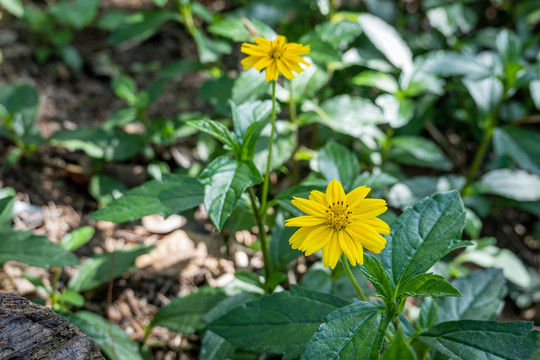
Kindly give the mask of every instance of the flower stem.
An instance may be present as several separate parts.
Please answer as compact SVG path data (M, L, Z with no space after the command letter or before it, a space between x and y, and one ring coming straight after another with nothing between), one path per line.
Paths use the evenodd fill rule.
M271 127L271 132L269 142L268 151L268 155L262 191L260 214L263 218L266 213L266 207L268 192L269 180L269 176L271 168L271 161L272 151L275 129L276 103L276 95L275 97L276 89L276 81L272 81L272 104Z
M484 157L489 147L493 134L496 122L496 115L494 114L486 119L486 124L481 142L475 155L471 166L469 170L465 186L463 187L463 191L465 191L474 179L475 176L478 171Z
M265 281L268 281L270 274L270 261L269 257L264 224L263 221L263 217L260 210L257 206L256 196L253 188L249 188L248 191L251 200L253 211L254 216L259 230L259 235L261 242L261 247L263 255L264 266L265 274Z
M341 261L346 273L347 273L348 277L362 301L367 301L367 300L364 294L353 275L348 263L348 262L344 253L343 253L341 257Z

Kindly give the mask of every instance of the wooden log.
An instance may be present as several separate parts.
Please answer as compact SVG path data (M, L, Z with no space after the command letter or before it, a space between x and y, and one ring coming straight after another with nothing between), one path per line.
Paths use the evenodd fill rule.
M104 360L95 342L84 334L67 320L49 308L35 304L26 299L11 293L0 292L0 359L7 360L37 359L72 360Z

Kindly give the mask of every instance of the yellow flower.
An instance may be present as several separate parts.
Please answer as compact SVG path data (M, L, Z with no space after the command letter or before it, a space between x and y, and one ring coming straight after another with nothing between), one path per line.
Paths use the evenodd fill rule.
M306 256L310 255L323 248L323 265L334 269L343 252L354 267L357 264L363 264L363 247L377 254L385 247L386 239L379 234L390 234L390 228L386 223L376 217L387 210L386 201L382 199L367 199L366 196L371 189L365 186L361 186L346 194L340 182L335 179L329 183L325 194L315 190L310 193L309 199L293 198L292 204L309 215L286 219L286 226L301 227L291 237L289 242L293 248L305 252Z
M288 79L294 78L293 70L298 74L304 71L299 62L309 66L310 64L299 56L309 54L310 47L295 43L287 43L284 36L278 35L274 42L261 37L253 39L256 44L247 43L243 43L241 47L241 51L249 56L244 58L241 62L245 70L249 68L254 68L260 71L266 68L266 81L277 81L280 72Z

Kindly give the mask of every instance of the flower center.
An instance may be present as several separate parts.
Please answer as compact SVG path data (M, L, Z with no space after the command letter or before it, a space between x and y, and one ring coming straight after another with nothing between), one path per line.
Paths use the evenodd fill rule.
M341 201L337 201L339 202L334 202L328 205L326 210L327 216L327 224L336 230L343 230L347 225L351 223L351 218L353 213L351 209L349 209L349 205Z
M280 60L283 54L283 47L278 44L279 45L273 46L272 47L272 48L269 55L270 55L271 58L276 60Z

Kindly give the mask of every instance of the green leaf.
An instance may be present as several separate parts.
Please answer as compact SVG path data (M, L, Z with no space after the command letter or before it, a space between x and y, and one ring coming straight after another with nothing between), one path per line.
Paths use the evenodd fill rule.
M487 172L476 185L477 190L482 193L493 194L503 196L514 200L523 201L535 201L540 200L540 177L535 174L531 174L526 171L521 170L503 169L498 169Z
M457 190L447 193L439 194L418 203L412 208L407 209L392 225L390 238L382 254L383 263L390 274L393 281L397 286L413 277L426 271L434 265L438 260L451 251L469 244L468 242L459 240L465 223L465 213L463 204Z
M538 333L532 330L533 322L510 322L506 323L491 321L460 320L438 324L426 331L420 334L417 340L425 343L445 355L455 360L491 359L496 360L518 360L529 359L533 355L537 348Z
M100 128L85 128L81 127L74 130L64 130L57 132L49 139L51 143L56 146L62 146L72 151L81 150L91 157L95 158L104 159L108 161L121 161L126 160L143 152L145 145L145 140L143 136L134 134L129 134L121 132L115 133L104 130Z
M372 130L365 128L371 125L381 124L385 122L380 108L368 100L346 95L339 95L325 101L319 106L311 102L305 102L302 109L309 112L303 114L299 119L303 122L317 122L327 126L336 131L345 134L357 137L361 137L366 135L366 131Z
M391 302L394 297L394 288L391 281L390 276L379 260L373 256L368 254L364 254L364 265L359 267L366 277L371 281L373 285L377 290L376 296L379 296L385 300L385 302Z
M147 215L158 214L166 217L195 207L203 203L204 188L197 180L186 175L170 174L162 174L162 181L152 180L134 189L128 191L119 199L114 201L108 206L97 211L92 214L91 219L98 220L110 221L118 223L139 219Z
M166 64L160 71L159 76L161 79L170 80L182 77L186 75L203 69L203 66L198 61L191 59L181 59Z
M518 36L512 31L508 29L502 29L497 36L495 43L503 64L506 67L514 63L518 63L521 61L522 53L522 49L521 42Z
M68 314L64 315L67 319L98 344L102 351L108 358L122 360L144 360L139 352L137 343L130 338L118 325L109 323L107 320L97 314L86 311L80 311L74 314ZM112 338L111 336L112 329Z
M186 334L192 334L203 329L206 323L202 317L227 297L222 288L218 288L204 287L184 297L173 299L171 303L159 310L154 316L148 328L156 326L162 326L174 331L180 332Z
M290 262L299 257L302 253L298 250L292 249L289 243L289 240L292 234L298 229L284 226L285 218L283 211L278 211L272 231L270 244L269 255L271 266L273 270L277 270L286 269Z
M259 33L263 37L267 39L275 38L276 34L273 29L264 23L253 19L248 20L247 18L233 16L229 16L221 20L213 23L208 27L208 31L212 33L232 40L236 42L252 42L254 37L253 33Z
M238 139L242 139L242 143L245 145L249 138L253 137L253 135L248 135L249 130L255 125L261 123L265 125L269 122L272 109L272 103L269 99L268 101L256 101L248 102L238 105L234 102L230 102L234 128L234 131Z
M60 294L60 302L70 305L78 307L82 307L84 305L85 301L83 296L76 292L68 289Z
M217 61L225 54L229 54L233 51L229 42L217 39L213 39L208 37L201 31L197 30L193 35L196 44L198 49L199 57L200 62L204 64Z
M140 12L125 18L125 22L110 34L107 40L108 45L116 45L131 40L138 41L142 41L150 37L166 22L174 19L178 20L179 16L178 13L161 10L154 10L150 11Z
M389 93L394 94L398 92L399 88L397 81L391 75L384 73L370 70L366 70L352 78L352 83L359 86L364 86L373 87L378 89Z
M324 294L302 288L292 284L290 292L286 291L264 296L260 299L249 302L228 312L208 325L208 328L240 348L258 352L265 352L277 354L285 354L284 358L290 359L300 356L310 338L322 322L327 314L339 307L345 306L347 302L340 298L328 294Z
M367 171L364 171L355 177L355 180L352 186L353 189L359 186L363 186L364 185L371 188L379 189L388 186L396 184L399 180L393 176L383 172L376 173L372 173Z
M43 236L32 235L32 232L20 231L14 231L10 229L0 229L0 259L0 265L11 260L18 261L29 265L48 269L54 266L59 267L78 265L79 261L75 255L56 244L52 243L49 239Z
M6 10L14 16L21 18L24 14L24 7L21 1L19 0L0 0L0 5Z
M135 81L130 77L126 75L121 75L116 77L112 80L111 85L113 92L119 97L127 102L131 106L136 102L137 98L137 87Z
M503 97L503 85L499 79L495 76L491 76L481 80L473 79L464 79L463 82L477 106L479 110L488 113L495 111L497 104L499 104Z
M253 186L259 183L263 180L252 162L241 162L229 158L225 156L221 156L212 161L199 177L199 181L205 185L204 203L212 221L219 231L222 229L223 225L236 207L243 193L248 186Z
M91 239L95 232L94 228L90 226L83 226L65 235L60 242L60 246L69 251L73 251L85 244Z
M295 134L296 125L286 121L276 121L276 129L274 135L275 136L272 150L271 163L270 169L276 169L287 162L291 157L296 146L296 142L297 138ZM262 130L261 135L257 140L255 147L255 152L253 160L257 168L262 173L266 172L266 167L268 156L268 148L271 130L271 125L267 123L267 126Z
M471 55L453 52L439 52L428 58L424 67L424 71L432 74L446 76L467 76L468 78L477 80L485 78L491 75L491 70L475 57Z
M384 54L389 61L395 66L400 69L405 73L409 73L413 70L412 52L400 36L396 29L376 16L369 14L361 14L357 20L367 36L375 47Z
M188 124L214 137L222 142L233 152L238 155L240 154L240 145L234 134L223 124L213 120L205 120L201 120L189 121Z
M92 176L90 180L88 191L100 205L107 206L115 200L121 198L122 195L127 189L123 182L105 175L101 175L97 174Z
M308 344L301 358L303 360L326 360L341 359L372 360L379 359L379 356L387 327L391 319L385 312L383 308L370 303L361 301L349 305L336 310L329 314Z
M222 337L211 331L205 331L201 341L201 347L198 359L201 360L224 360L228 359L230 355L234 354L235 347L229 342Z
M418 359L416 354L405 337L403 331L399 331L394 337L390 345L386 348L381 357L381 360L416 360Z
M460 264L465 263L473 263L481 266L485 268L499 268L503 270L504 276L506 279L524 288L530 288L532 279L524 263L511 251L507 249L501 249L493 245L481 246L476 241L476 246L468 248L462 253L454 259L454 263Z
M292 87L293 103L300 103L305 99L313 99L318 92L324 85L328 83L330 76L328 72L324 70L308 58L306 61L310 62L310 66L304 69L305 70L290 81L290 87ZM288 102L291 95L289 86L280 92L276 91L276 95L281 102ZM280 90L280 87L276 88Z
M13 206L15 203L15 199L16 193L13 188L0 188L0 231L7 230L11 230L12 212Z
M439 322L458 320L494 320L502 304L503 299L506 293L506 287L502 271L499 269L487 269L485 270L478 270L465 277L452 281L452 285L461 292L462 297L449 297L435 300L438 306Z
M450 175L446 176L420 176L407 179L393 186L388 195L388 201L391 206L398 208L405 209L413 205L427 196L431 196L441 192L446 192L454 189L459 190L464 186L466 180L463 177L455 175Z
M16 135L20 137L30 134L39 134L38 129L34 125L37 114L39 103L39 97L37 91L30 85L23 84L21 85L7 85L0 87L0 117L2 117L4 125L9 128L12 128ZM7 125L9 117L12 126Z
M411 99L395 96L391 94L383 94L376 98L375 102L383 111L383 115L384 121L390 124L394 128L398 128L406 125L413 118L416 105Z
M121 128L126 125L136 120L137 118L137 109L132 107L122 108L116 111L107 121L103 126L105 130L111 131L115 128Z
M422 304L420 313L417 324L416 323L417 328L424 330L429 328L439 322L438 307L437 302L429 298L425 298Z
M244 105L245 102L252 101L268 92L270 85L270 83L266 81L266 74L253 69L248 69L241 72L236 79L232 88L231 100L235 103Z
M86 260L73 277L68 281L68 288L73 291L80 292L92 289L107 282L111 277L115 278L132 269L135 268L135 259L139 256L148 253L152 248L141 244L128 250L119 250L113 253L108 253L95 256Z
M352 190L353 183L358 174L359 167L357 157L344 146L340 144L332 142L328 142L319 152L318 165L319 172L323 175L328 182L336 179L341 182L346 192Z
M418 297L419 296L436 298L450 296L460 297L461 293L441 276L430 273L426 273L422 274L419 274L403 282L398 289L398 294L402 295Z
M55 3L50 6L50 12L56 19L60 23L74 28L80 30L92 22L96 16L99 8L100 0L76 0L67 2L69 1Z
M523 169L528 170L540 176L540 134L532 131L520 128L507 126L508 127L496 128L494 132L494 136L493 140L496 153L500 156L506 155L510 157Z
M442 170L450 170L453 166L451 162L437 145L430 140L426 138L418 136L398 136L392 138L390 142L391 147L388 154L388 158L392 161L403 164L429 167L432 168Z
M532 80L529 84L529 88L531 95L532 98L537 110L540 110L540 80Z

